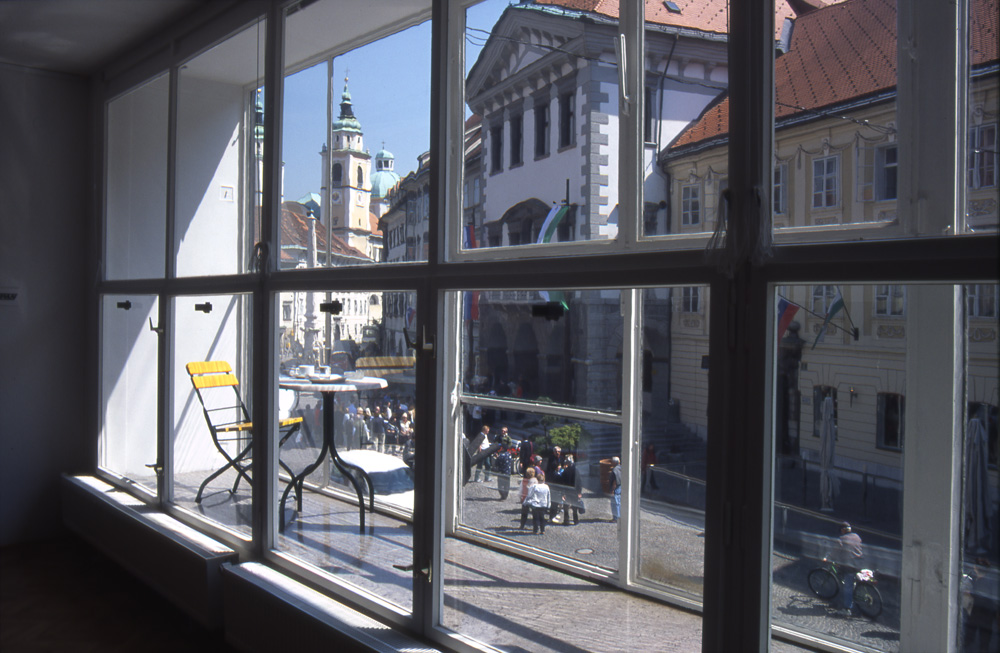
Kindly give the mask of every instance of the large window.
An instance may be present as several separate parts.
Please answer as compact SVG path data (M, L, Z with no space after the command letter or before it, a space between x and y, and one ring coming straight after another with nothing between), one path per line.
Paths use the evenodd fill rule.
M697 12L682 3L539 1L372 3L322 0L284 4L269 23L246 7L158 52L170 65L145 79L108 93L100 322L100 471L166 507L178 518L364 612L450 649L597 650L754 650L804 645L843 649L946 650L983 617L1000 557L985 533L997 517L997 254L995 179L996 50L983 35L993 23L971 10L971 30L958 29L955 5L923 2L898 15L892 0L862 0L812 7L716 2ZM862 539L883 612L867 621L870 595L819 596L808 580L847 529ZM965 471L967 442L981 442L982 483ZM965 32L972 42L971 72L959 69ZM832 574L853 583L850 558ZM224 390L229 404L213 404L208 391ZM774 34L758 27L773 10Z

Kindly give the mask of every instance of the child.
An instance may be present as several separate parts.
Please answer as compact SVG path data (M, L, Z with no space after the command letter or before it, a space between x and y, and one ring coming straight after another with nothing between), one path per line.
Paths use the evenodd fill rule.
M549 509L551 501L550 489L545 482L545 477L544 472L536 475L537 483L529 488L524 504L530 506L532 514L533 533L537 534L540 532L544 535L545 527L545 514Z
M527 518L530 508L525 502L529 489L537 483L536 476L536 471L534 467L528 467L525 471L522 479L520 500L522 505L521 509L520 524L520 529L525 529Z

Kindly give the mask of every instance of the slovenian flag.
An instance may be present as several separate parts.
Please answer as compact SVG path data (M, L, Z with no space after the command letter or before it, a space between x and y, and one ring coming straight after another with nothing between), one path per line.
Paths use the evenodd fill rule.
M843 297L839 289L828 311L823 324L814 342L812 349L814 349L822 340L826 331L827 327L831 320L839 311L843 310L845 306Z
M778 323L777 334L779 342L799 309L799 306L789 301L783 297L780 297L777 305L778 319Z

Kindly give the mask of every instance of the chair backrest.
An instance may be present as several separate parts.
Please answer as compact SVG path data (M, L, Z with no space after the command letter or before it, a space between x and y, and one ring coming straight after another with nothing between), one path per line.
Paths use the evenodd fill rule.
M250 415L239 393L239 382L228 362L224 361L189 362L186 367L199 400L203 407L206 419L213 429L233 423L250 421ZM232 388L233 395L226 392L225 388Z

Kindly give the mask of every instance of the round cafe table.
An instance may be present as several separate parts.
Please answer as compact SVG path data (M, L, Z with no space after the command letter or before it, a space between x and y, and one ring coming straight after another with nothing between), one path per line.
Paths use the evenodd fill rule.
M279 531L284 532L284 508L287 497L292 488L297 488L299 493L305 478L323 463L328 452L339 471L351 481L357 493L360 513L360 532L364 534L365 522L365 512L362 488L358 479L352 471L364 478L368 486L371 511L374 505L374 491L370 479L365 471L355 465L346 462L339 456L334 438L335 421L334 398L338 392L357 392L386 388L388 384L385 379L377 377L330 375L313 375L307 378L279 377L279 387L300 392L314 392L322 394L323 410L323 440L317 459L292 478L281 497L281 517L279 521Z

